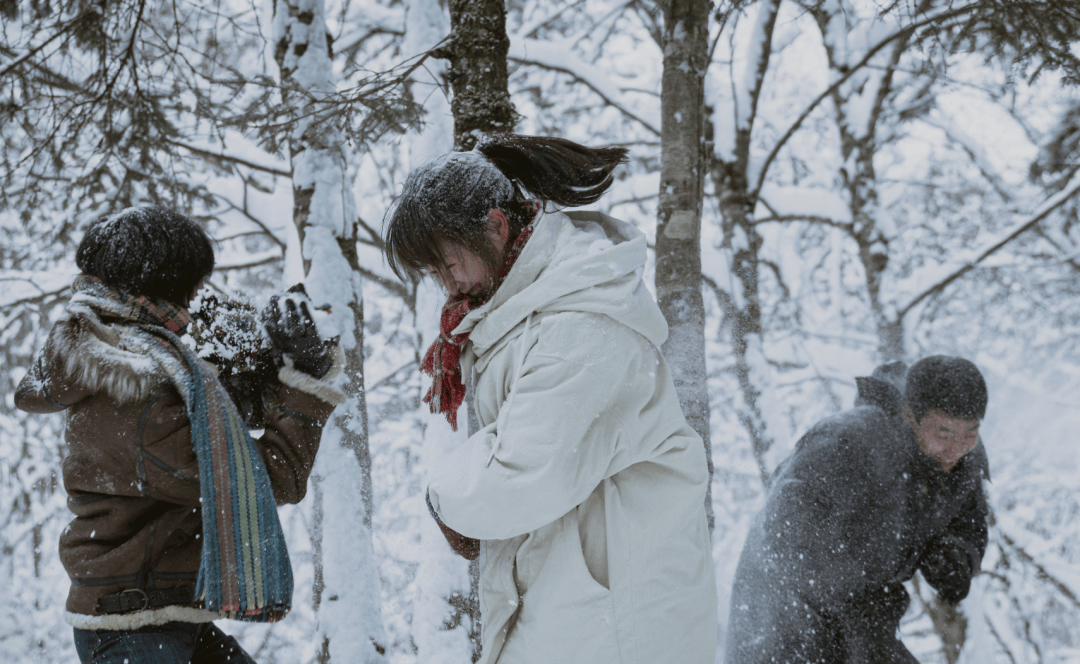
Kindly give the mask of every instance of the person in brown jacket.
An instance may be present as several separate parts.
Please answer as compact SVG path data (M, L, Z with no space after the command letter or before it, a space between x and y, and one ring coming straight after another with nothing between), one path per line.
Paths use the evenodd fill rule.
M56 323L14 396L17 407L32 413L66 412L67 453L61 472L74 518L59 540L60 557L71 580L64 618L73 626L77 651L84 664L253 662L236 641L211 623L220 617L267 622L283 618L291 602L292 576L275 505L302 500L324 425L343 395L330 384L342 365L338 347L321 340L301 295L275 296L262 315L268 339L284 355L284 365L264 396L264 434L253 441L214 369L180 341L190 319L187 307L214 265L213 246L203 230L181 214L153 205L125 210L92 224L75 255L80 270L64 317Z

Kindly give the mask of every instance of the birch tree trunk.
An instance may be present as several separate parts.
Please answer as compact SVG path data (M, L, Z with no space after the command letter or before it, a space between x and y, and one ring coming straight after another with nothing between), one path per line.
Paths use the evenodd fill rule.
M758 4L755 27L750 37L750 47L744 72L731 72L732 97L718 101L713 129L715 145L709 168L721 213L725 247L731 258L732 292L728 293L731 341L740 393L738 417L748 433L763 485L767 485L772 467L766 456L773 446L773 435L768 429L763 402L770 390L769 369L764 357L759 289L759 253L763 241L754 224L753 213L759 192L751 189L750 166L751 137L764 78L771 54L771 46L780 0L764 0ZM725 24L740 10L728 5L725 12L717 15Z
M372 485L363 366L363 302L356 245L357 219L343 135L321 123L318 113L299 113L303 119L289 138L293 172L293 217L299 242L289 250L302 259L302 277L314 302L331 304L331 316L319 326L324 334L338 334L346 356L346 368L340 386L348 397L325 428L311 479L315 497L313 536L315 574L314 605L318 621L318 662L377 663L386 662L381 609L381 591L371 537ZM273 33L276 60L279 65L284 102L299 109L335 90L323 0L275 0Z
M447 77L452 86L453 94L451 105L454 121L454 150L471 150L481 133L513 131L516 121L516 113L510 99L508 88L508 64L509 38L506 31L506 13L504 0L450 0L451 42L437 52L437 57L449 60L450 68Z
M701 265L701 219L706 169L704 79L709 63L708 40L710 3L706 0L670 0L661 4L664 16L661 112L661 170L655 252L656 256L655 284L659 306L669 324L669 336L662 349L668 361L680 403L690 425L704 440L709 476L705 505L710 534L715 524L711 494L713 469L710 436L710 405L708 393L704 331L705 322Z

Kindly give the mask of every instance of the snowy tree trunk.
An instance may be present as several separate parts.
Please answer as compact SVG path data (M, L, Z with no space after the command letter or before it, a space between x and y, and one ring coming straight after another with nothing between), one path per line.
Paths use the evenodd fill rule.
M874 165L877 148L877 126L887 99L892 91L893 77L910 40L899 37L892 47L874 58L872 67L864 67L833 92L832 97L841 144L841 155L845 166L840 169L840 179L846 192L852 220L852 235L858 245L858 258L863 267L867 295L878 333L878 355L883 362L901 360L904 356L903 326L885 302L881 291L883 275L889 263L889 243L892 224L888 223L878 202L878 187ZM848 73L852 65L865 54L861 51L853 51L848 43L849 31L855 31L856 27L846 25L851 14L839 2L824 10L819 7L811 11L821 30L831 73L834 79ZM868 28L857 26L860 34Z
M516 113L509 96L507 56L510 42L506 30L506 13L504 0L450 0L451 42L436 52L436 56L450 61L450 69L447 75L453 90L451 105L454 121L454 150L471 150L481 133L513 131L516 120Z
M710 488L713 471L710 438L710 416L704 334L705 316L702 288L701 255L701 219L706 165L705 154L705 132L704 76L708 67L709 2L705 0L672 0L661 3L664 11L661 150L662 160L657 219L655 284L659 306L669 325L669 336L662 349L669 362L676 390L688 422L704 441L710 478L705 503L710 533L715 525Z
M331 304L331 316L318 322L324 335L338 334L348 362L340 386L348 397L325 428L312 476L318 520L314 525L316 562L315 608L318 618L319 661L384 663L385 643L381 614L381 591L371 537L372 485L363 367L363 303L356 244L357 217L342 134L323 125L317 114L309 114L290 137L293 172L293 217L299 242L289 250L301 258L303 279L314 302ZM334 91L334 74L326 35L325 8L322 0L275 0L273 29L275 54L281 73L284 101L302 107L308 94L313 100ZM305 94L287 93L291 86Z
M763 351L759 283L759 256L762 240L753 223L753 212L758 192L752 191L749 172L751 139L758 100L771 53L771 42L780 0L767 0L760 3L745 70L740 79L730 83L732 98L716 100L713 127L715 147L709 169L721 212L725 246L731 255L730 271L733 278L733 292L729 293L732 347L740 393L739 419L748 433L763 484L767 484L773 465L766 458L773 445L772 435L768 430L764 402L770 390L770 375Z

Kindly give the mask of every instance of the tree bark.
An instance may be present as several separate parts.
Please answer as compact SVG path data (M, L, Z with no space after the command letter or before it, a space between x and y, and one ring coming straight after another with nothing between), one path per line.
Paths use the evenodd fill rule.
M413 637L419 661L478 661L480 655L479 570L477 562L463 560L447 546L437 529L427 529L420 537L430 538L433 550L420 562L416 582L423 590L414 609L414 621L428 621L443 624L445 631L462 630L467 636L468 650L449 647L442 631L436 634L429 630L414 630ZM425 119L422 131L408 143L409 166L414 168L453 149L454 117L450 104L447 76L448 63L430 59L424 67L414 72L409 83L413 100L424 105ZM405 20L406 32L402 48L406 57L422 53L441 41L449 30L449 18L440 0L408 0ZM420 397L428 387L427 380L421 380L415 396L416 421L423 432L418 464L429 469L437 467L445 451L462 442L461 433L447 433L445 424L434 419ZM416 367L420 364L427 346L438 334L438 308L442 299L434 286L421 282L411 292L412 297L405 302L413 314L416 333ZM440 427L442 431L433 431L428 427Z
M503 0L449 0L451 39L449 44L435 52L435 57L448 60L450 65L447 78L452 88L451 110L454 120L454 149L460 151L471 150L482 133L513 132L518 117L510 100L508 81L508 64L509 38L506 31L506 12ZM483 618L479 609L479 564L474 562L469 566L470 586L469 596L460 606L468 612L471 624L470 637L473 645L472 662L478 661L481 654L480 627ZM469 389L466 399L469 436L473 435L479 428L473 408L472 381L468 379Z
M705 320L701 266L701 222L706 164L704 78L709 63L708 40L710 2L706 0L672 0L662 3L664 15L663 50L664 54L661 103L661 171L655 253L656 257L655 284L659 306L669 324L669 337L661 349L669 362L677 394L688 423L704 440L709 476L705 507L711 534L715 521L711 502L711 483L713 472L710 438L710 403L708 393L704 330Z
M454 119L454 149L460 151L471 150L482 133L513 131L517 115L511 102L508 87L508 64L509 38L506 31L506 13L504 0L450 0L451 42L436 52L435 56L449 60L450 68L447 77L451 84L453 93L451 108Z
M275 56L281 72L283 103L293 105L303 118L289 139L293 170L293 218L300 244L289 251L299 253L303 267L301 276L314 302L331 304L331 315L318 322L324 336L338 335L346 357L345 373L338 383L347 399L324 429L322 445L311 477L319 504L314 506L315 559L315 599L318 618L318 661L383 663L385 653L378 572L371 539L372 492L371 469L363 367L363 300L356 247L358 218L351 192L351 181L343 134L325 125L333 120L320 117L305 103L333 93L335 88L323 0L276 0L274 7Z

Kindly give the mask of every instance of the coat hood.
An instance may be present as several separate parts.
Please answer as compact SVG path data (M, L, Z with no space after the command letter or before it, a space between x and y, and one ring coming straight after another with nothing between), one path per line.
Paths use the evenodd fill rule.
M517 261L490 301L469 313L455 330L455 334L470 333L471 351L464 360L466 373L473 360L483 366L488 351L532 314L581 312L605 315L641 334L657 347L667 339L667 324L642 279L648 251L644 235L632 225L599 212L570 211L540 214L533 233Z

